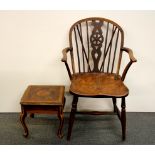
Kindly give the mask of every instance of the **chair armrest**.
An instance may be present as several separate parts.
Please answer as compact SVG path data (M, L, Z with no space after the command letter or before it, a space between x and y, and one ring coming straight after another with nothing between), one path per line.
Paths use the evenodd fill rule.
M129 55L129 57L132 62L137 62L137 59L134 57L133 52L130 48L123 47L121 50L127 52Z
M67 62L67 53L70 51L72 51L72 48L68 47L62 50L63 58L60 60L63 62Z
M136 59L133 55L133 51L129 48L124 47L120 50L127 52L129 55L130 61L126 66L121 77L121 79L123 82L129 69L132 64L133 63L138 61Z
M72 49L73 48L68 47L62 50L63 58L62 57L61 61L64 62L69 76L70 80L72 79L72 75L68 64L67 61L67 54L70 50L71 53Z

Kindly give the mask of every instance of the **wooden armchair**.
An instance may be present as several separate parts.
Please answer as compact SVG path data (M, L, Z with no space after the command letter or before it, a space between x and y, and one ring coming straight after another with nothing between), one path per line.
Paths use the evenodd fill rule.
M95 111L89 112L77 112L77 105L79 97L107 98L112 98L114 109L111 113L117 114L122 126L122 139L125 140L126 134L126 109L125 97L128 96L129 92L128 88L124 84L124 80L126 76L128 70L132 64L132 63L137 61L134 57L131 49L124 47L124 33L121 27L116 23L108 19L102 18L94 17L80 20L73 24L69 32L69 46L62 51L63 55L62 62L64 62L68 72L69 77L71 81L70 92L73 96L72 107L69 120L68 134L67 139L70 140L73 125L75 116L75 113L90 114L99 115L104 114L108 114L111 112L99 112ZM128 52L130 60L123 72L121 76L119 73L121 64L122 54L124 52ZM118 108L116 104L116 99L121 97L121 112ZM67 57L68 53L70 55Z

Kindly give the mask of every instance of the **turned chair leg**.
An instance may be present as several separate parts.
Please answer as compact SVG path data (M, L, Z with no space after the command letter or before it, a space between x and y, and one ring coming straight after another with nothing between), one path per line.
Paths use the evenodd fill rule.
M22 106L22 111L20 115L20 120L22 125L24 129L24 133L23 136L26 137L27 137L29 133L28 134L28 129L25 122L25 118L27 115L27 114Z
M68 131L67 140L70 140L72 129L75 117L75 115L77 108L78 97L74 95L73 97L72 106L72 107L69 120L69 124Z
M115 97L112 98L114 110L115 113L117 111L116 102L117 104L116 99Z
M121 118L122 132L122 139L125 140L126 136L126 111L125 107L126 109L125 97L122 98L121 109Z

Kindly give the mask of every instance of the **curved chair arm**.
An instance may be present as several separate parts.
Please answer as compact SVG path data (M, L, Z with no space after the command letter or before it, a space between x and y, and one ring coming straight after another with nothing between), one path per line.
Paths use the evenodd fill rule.
M71 71L70 70L69 66L67 62L67 54L70 50L71 53L72 49L73 48L68 47L62 50L63 58L60 60L65 63L66 69L67 69L70 80L72 79Z
M63 62L67 62L67 53L70 51L72 51L72 48L68 47L66 49L65 47L62 51L63 57L61 60Z
M130 60L133 62L137 62L136 58L133 56L133 51L129 48L124 47L120 50L127 52L129 55Z
M123 72L122 77L121 78L123 82L129 69L132 64L133 63L138 61L136 59L133 55L133 51L129 48L124 47L120 50L127 52L129 55L130 61L126 66Z

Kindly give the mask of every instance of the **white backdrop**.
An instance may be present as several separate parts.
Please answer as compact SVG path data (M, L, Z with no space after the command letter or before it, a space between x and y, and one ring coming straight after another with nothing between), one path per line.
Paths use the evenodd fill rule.
M154 96L155 76L154 72L155 60L155 52L154 48L155 42L155 11L0 11L0 112L20 112L20 99L27 86L31 84L64 84L67 88L69 85L69 79L64 64L60 61L62 56L61 50L68 46L68 32L71 25L76 21L82 18L94 16L109 18L121 25L125 33L125 46L133 49L135 57L138 59L138 63L133 64L127 75L125 82L130 91L130 95L127 98L127 111L148 112L155 112L155 100ZM82 109L111 110L112 107L111 100L107 99L81 99L80 98L78 108ZM72 96L66 93L67 100L66 102L65 111L70 111L70 107Z

